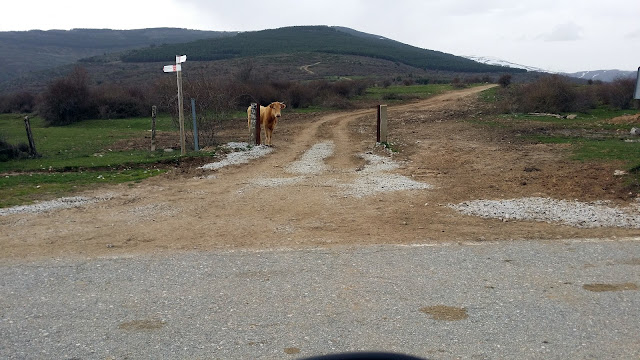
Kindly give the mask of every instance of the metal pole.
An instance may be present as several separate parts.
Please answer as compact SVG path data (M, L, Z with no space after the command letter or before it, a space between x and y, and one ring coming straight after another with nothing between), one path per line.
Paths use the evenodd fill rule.
M634 94L634 99L636 99L640 100L640 66L638 69L637 75L636 86Z
M182 71L176 71L177 73L178 100L179 121L180 131L180 135L181 155L186 155L185 133L184 124L183 103L182 80L181 75Z
M153 105L152 108L152 118L151 139L151 152L154 152L156 149L156 123L157 109L155 105Z
M193 126L194 146L195 151L199 151L198 137L198 133L196 117L195 103L195 99L191 97L191 106L192 112Z

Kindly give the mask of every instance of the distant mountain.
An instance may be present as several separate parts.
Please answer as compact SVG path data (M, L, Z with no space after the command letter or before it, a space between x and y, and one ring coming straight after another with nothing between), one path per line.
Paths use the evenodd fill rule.
M550 71L530 66L515 63L493 57L487 56L481 56L469 55L464 57L480 63L497 66L507 67L508 68L523 69L529 71L547 73L551 73Z
M617 79L622 78L636 78L637 72L635 71L608 70L607 70L597 70L593 71L584 71L573 73L565 73L564 75L576 78L587 80L597 80L605 82L610 82Z
M449 81L453 78L479 75L486 76L507 72L527 77L527 70L483 64L466 58L433 50L423 49L398 42L379 35L370 34L343 27L315 26L298 26L251 32L217 32L167 28L132 30L85 29L17 32L0 32L0 60L6 65L0 69L0 93L20 91L40 92L51 80L66 75L76 63L86 68L95 84L107 84L112 83L138 85L142 82L150 83L163 77L162 66L171 63L176 54L187 54L189 74L206 73L215 76L234 76L242 66L255 67L254 71L261 71L264 76L287 81L352 77L388 78L421 81ZM313 71L301 71L301 66L313 64Z
M188 54L189 59L196 61L209 61L281 54L312 53L324 53L360 56L388 60L420 69L460 72L490 73L505 72L505 68L483 64L461 57L437 51L415 47L382 37L339 28L324 26L296 26L267 30L241 33L233 37L226 37L194 41L189 43L171 44L129 51L121 57L124 62L165 62L176 54ZM509 69L510 72L526 72L522 69Z
M465 56L466 58L485 64L508 67L512 68L525 69L528 71L563 75L566 76L586 80L596 80L606 82L610 82L619 78L634 78L638 75L636 71L606 70L583 71L572 73L558 73L539 68L514 63L493 57L485 56Z
M199 39L232 36L238 32L227 32L205 31L170 28L154 28L152 29L126 30L92 29L54 30L44 31L39 30L0 32L0 61L3 65L0 69L0 81L16 78L35 71L50 69L62 65L74 63L83 58L137 48L174 43L181 43L193 41Z

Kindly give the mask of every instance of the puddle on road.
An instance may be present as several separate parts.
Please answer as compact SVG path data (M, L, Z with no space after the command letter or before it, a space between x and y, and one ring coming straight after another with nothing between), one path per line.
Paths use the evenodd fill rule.
M620 291L635 290L639 290L638 284L633 283L624 283L620 284L586 284L582 286L586 290L594 292L609 292Z
M285 348L284 351L285 353L290 355L294 354L298 354L302 351L298 348L292 347L288 348Z
M435 305L437 306L424 307L419 310L426 314L431 315L434 320L447 321L459 321L468 318L467 312L465 308L452 307L443 305Z
M640 266L640 258L634 258L620 262L621 263L619 264L628 265Z

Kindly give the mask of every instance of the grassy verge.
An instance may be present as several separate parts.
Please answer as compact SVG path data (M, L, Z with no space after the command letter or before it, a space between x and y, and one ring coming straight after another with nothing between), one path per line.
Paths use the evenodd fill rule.
M165 172L154 168L154 164L161 162L165 163L180 158L179 152L167 153L161 150L153 152L142 150L118 149L113 146L120 142L130 140L150 139L150 118L138 118L107 120L90 120L63 127L47 127L42 119L35 117L30 120L36 148L41 157L0 162L0 207L4 207L31 203L38 200L45 200L68 195L74 192L97 187L103 184L113 184L127 182L135 182ZM0 118L0 137L11 144L26 143L27 141L23 115L3 114ZM171 118L167 116L160 116L157 120L157 131L175 131ZM186 156L203 156L203 153L193 153Z
M113 170L52 173L29 173L13 175L7 175L0 177L0 208L31 203L37 200L45 200L65 196L79 190L93 188L105 184L113 184L127 182L138 182L144 179L164 172L164 170L156 169L131 169L117 171Z
M449 84L428 84L426 85L411 85L409 86L397 85L385 87L375 87L369 88L364 96L360 97L361 100L395 100L402 101L402 100L426 98L441 94L454 88Z

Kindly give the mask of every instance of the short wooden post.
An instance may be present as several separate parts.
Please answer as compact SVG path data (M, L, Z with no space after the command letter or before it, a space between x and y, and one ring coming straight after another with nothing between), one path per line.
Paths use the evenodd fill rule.
M34 157L38 157L38 154L36 150L35 144L32 133L30 125L30 121L28 116L24 117L25 126L29 143L29 151L31 156Z
M198 134L197 123L196 118L195 99L191 97L191 107L192 111L193 127L194 147L194 151L199 151Z
M260 137L261 129L260 123L258 120L260 115L259 111L259 105L255 103L251 103L250 108L250 125L249 123L250 130L250 134L249 145L260 145L261 141Z
M378 105L377 126L377 143L387 143L387 137L388 133L387 126L387 105Z
M152 108L152 116L151 137L151 147L150 151L153 152L156 150L156 123L157 109L155 105L153 105Z

